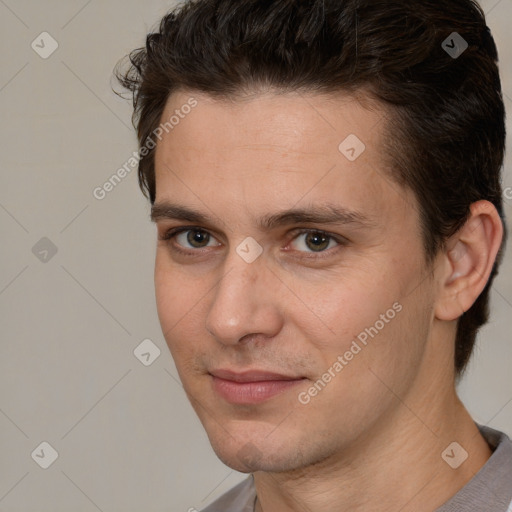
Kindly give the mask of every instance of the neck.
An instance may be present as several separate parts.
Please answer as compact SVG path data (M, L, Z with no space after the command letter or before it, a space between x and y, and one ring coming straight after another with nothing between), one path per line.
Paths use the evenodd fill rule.
M430 389L419 389L416 397L414 388L404 399L397 399L396 407L388 415L361 435L356 442L314 465L284 473L253 473L258 497L256 512L320 512L331 510L358 512L362 511L397 512L431 512L439 507L462 488L478 471L490 457L491 451L468 413L456 395L453 384L442 397L438 391L444 387L431 385ZM445 459L455 465L461 453L458 447L445 453L444 460L441 453L454 441L464 448L469 457L457 468L453 469ZM430 375L430 381L436 382L435 376Z

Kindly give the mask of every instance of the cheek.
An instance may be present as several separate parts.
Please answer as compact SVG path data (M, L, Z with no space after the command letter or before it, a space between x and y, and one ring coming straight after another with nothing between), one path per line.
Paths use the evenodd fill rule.
M418 287L418 268L412 265L397 264L389 259L378 268L369 266L362 272L345 271L343 277L333 279L337 286L321 284L323 293L310 292L309 296L314 296L315 300L310 302L313 314L291 313L299 330L303 332L310 341L310 346L327 369L341 356L345 356L351 366L357 361L366 366L376 363L392 367L402 359L416 359L421 348L411 343L412 333L421 331L419 338L425 335L428 328L429 311L428 304L429 298L428 283ZM302 290L303 296L307 296L306 291ZM410 292L416 285L416 291ZM397 359L397 353L402 354Z
M193 330L202 324L197 316L200 304L197 304L197 299L179 272L172 272L162 269L157 263L155 270L155 287L157 310L162 332L177 369L179 375L182 382L188 382L188 376L197 373L195 362L201 336Z
M335 328L336 334L326 338L317 336L309 338L309 348L316 367L315 377L299 399L301 404L309 400L307 407L312 407L323 424L330 426L325 430L336 429L349 431L374 422L389 407L396 402L396 396L405 396L413 384L422 362L429 332L430 321L426 287L408 296L400 296L397 290L376 289L374 294L332 295L331 300L338 301L339 307L331 313L330 322Z
M317 281L299 282L294 288L295 296L300 297L301 307L288 310L290 314L295 317L296 322L303 329L308 329L314 331L314 326L323 329L317 333L330 334L325 340L326 346L334 339L345 340L357 334L366 327L373 325L381 313L385 313L397 299L398 294L394 289L390 289L389 282L382 278L382 271L371 268L370 264L365 268L344 268L339 272L330 275L328 280L322 278ZM322 336L317 340L322 344Z
M193 284L183 273L176 269L170 268L168 263L164 254L157 254L154 277L155 285L155 293L157 310L159 319L164 336L169 344L175 336L175 334L183 324L189 324L189 316L194 313L194 308L198 302L198 293Z

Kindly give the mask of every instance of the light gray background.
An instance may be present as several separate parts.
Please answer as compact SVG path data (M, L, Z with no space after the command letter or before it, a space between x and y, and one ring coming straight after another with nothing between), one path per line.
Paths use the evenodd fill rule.
M92 195L138 149L130 122L131 105L111 92L111 72L118 59L144 42L145 34L174 3L162 0L0 0L0 38L2 44L0 74L1 148L0 226L1 230L0 309L2 328L0 351L0 512L187 511L194 506L197 510L244 477L219 463L180 385L158 323L153 292L154 228L148 220L149 206L138 190L135 169L101 201ZM512 262L509 251L492 293L493 321L482 331L475 357L459 391L477 421L512 433L512 401L511 368ZM507 110L512 112L512 2L491 0L482 2L500 52L502 80ZM58 42L58 48L47 60L40 57L30 45L45 30ZM151 339L162 355L145 367L132 352L144 339ZM46 440L59 454L49 469L42 469L31 455ZM48 237L59 251L46 262L40 261L31 250L42 237ZM503 185L512 187L509 156ZM512 222L512 199L507 199L507 213Z

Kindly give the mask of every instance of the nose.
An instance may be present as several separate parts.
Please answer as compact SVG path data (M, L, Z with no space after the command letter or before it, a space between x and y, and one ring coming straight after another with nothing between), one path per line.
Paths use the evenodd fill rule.
M262 257L251 263L245 262L235 251L226 262L226 272L214 290L214 294L206 319L206 329L217 341L225 345L234 345L247 341L255 336L259 339L271 338L278 334L283 325L283 319L281 311L278 305L278 296L274 293L276 289L276 278L266 265Z

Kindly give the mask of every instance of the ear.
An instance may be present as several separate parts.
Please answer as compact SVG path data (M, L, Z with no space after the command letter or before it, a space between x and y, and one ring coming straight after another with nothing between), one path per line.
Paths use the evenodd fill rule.
M435 308L435 314L438 319L450 321L456 319L469 309L483 290L489 278L503 237L503 226L499 215L493 204L488 201L482 200L471 204L469 218L456 234L451 237L446 245L446 249L442 257L442 272L439 293Z

